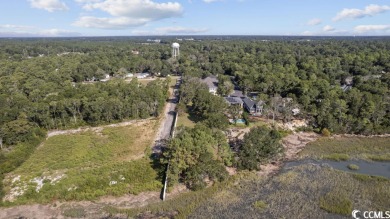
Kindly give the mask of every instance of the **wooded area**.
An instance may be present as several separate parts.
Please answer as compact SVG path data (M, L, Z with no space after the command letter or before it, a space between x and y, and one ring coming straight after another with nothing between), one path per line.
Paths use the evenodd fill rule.
M367 134L388 133L390 129L390 38L272 38L268 39L238 37L225 40L218 40L206 37L200 40L182 42L180 56L177 60L170 57L170 46L174 39L167 38L158 43L146 43L145 39L118 38L0 39L0 46L0 165L1 175L13 170L27 158L44 137L47 130L72 128L84 125L96 125L129 119L146 118L159 115L168 96L169 80L156 80L142 86L135 78L128 82L123 81L124 74L146 72L156 77L178 74L183 75L184 85L180 91L181 101L177 109L184 111L191 110L202 123L191 130L184 129L171 143L165 154L167 159L178 159L179 165L172 168L173 182L177 182L180 176L189 187L195 189L202 188L206 177L218 181L227 177L222 165L232 165L232 158L220 135L229 123L223 114L228 108L223 98L210 94L205 86L199 83L199 79L211 75L218 76L220 83L218 93L226 96L235 87L244 93L257 92L270 112L278 99L288 97L301 109L300 116L309 121L310 127L316 130L328 130L333 133L352 133ZM256 169L253 163L266 158L279 150L279 134L266 129L259 129L248 135L237 163L242 169ZM266 140L270 145L269 152L262 156L247 158L254 151L262 150L251 142L251 136L272 134L272 138ZM108 75L113 79L106 82L98 81ZM180 148L184 148L194 154L181 153ZM288 121L292 115L283 115Z

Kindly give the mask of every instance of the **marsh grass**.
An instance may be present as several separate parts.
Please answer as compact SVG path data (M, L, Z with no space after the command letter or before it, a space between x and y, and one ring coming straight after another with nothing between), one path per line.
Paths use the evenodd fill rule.
M323 154L322 159L324 159L336 161L346 161L350 159L350 158L347 154L333 153L334 154L324 155Z
M349 215L352 211L353 210L352 206L352 202L345 194L334 191L332 191L319 198L321 199L320 200L320 208L326 210L327 212L339 214L344 215Z
M265 178L252 173L234 177L225 182L201 191L182 194L170 200L141 208L124 210L110 209L111 213L124 213L131 217L136 217L146 212L150 212L155 215L165 212L175 213L175 218L284 218L288 215L298 218L312 218L313 214L318 218L343 218L351 208L386 210L390 204L390 179L366 176L362 179L359 174L352 174L316 165L306 164L301 166L294 167L290 171L281 173L271 178Z
M161 178L157 169L153 168L153 163L145 152L151 146L156 122L152 120L142 124L134 124L126 127L106 128L101 133L87 132L77 134L56 136L50 138L44 142L42 147L38 148L21 166L11 173L14 176L20 175L22 180L15 185L27 185L27 192L17 200L14 204L35 203L46 203L55 200L92 200L105 195L112 195L117 196L125 194L138 194L144 191L158 191L161 187ZM43 178L49 176L53 177L63 175L59 181L52 183L48 179L43 180L43 186L39 192L35 192L36 184L29 181L36 177Z
M310 157L310 158L339 160L348 159L362 159L380 161L390 161L390 137L375 137L371 138L365 137L339 137L335 138L321 138L314 142L309 143L301 152L300 155L302 157Z

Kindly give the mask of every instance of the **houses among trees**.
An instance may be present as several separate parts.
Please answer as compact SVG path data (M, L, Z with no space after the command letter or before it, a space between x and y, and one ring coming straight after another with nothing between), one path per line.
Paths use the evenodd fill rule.
M264 111L273 111L273 117L275 120L275 113L277 118L281 118L285 121L290 121L292 116L296 116L300 114L300 110L296 103L293 107L293 98L285 98L273 99L274 103L271 100L267 107L266 101L262 100L258 98L259 92L252 92L247 95L243 95L240 90L235 89L230 77L226 76L222 76L218 77L214 76L208 76L200 81L207 86L210 93L214 95L220 94L225 100L229 107L230 108L239 108L242 110L234 110L241 114L245 109L251 116L264 116ZM227 112L227 116L236 118L234 120L238 119L238 116L234 116L229 112ZM272 104L277 104L273 107L271 106Z

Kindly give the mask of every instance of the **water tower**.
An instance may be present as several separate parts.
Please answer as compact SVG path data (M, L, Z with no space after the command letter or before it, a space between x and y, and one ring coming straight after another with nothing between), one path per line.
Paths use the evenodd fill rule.
M180 50L179 52L180 45L177 43L173 43L172 46L172 57L175 58L179 56L180 54Z

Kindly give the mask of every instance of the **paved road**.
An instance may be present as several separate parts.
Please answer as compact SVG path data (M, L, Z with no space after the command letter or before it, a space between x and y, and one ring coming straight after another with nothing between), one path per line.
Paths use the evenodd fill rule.
M178 100L178 96L177 96L175 91L179 89L181 78L178 78L179 82L176 85L164 109L164 118L163 118L157 133L156 135L155 144L153 148L153 153L155 154L159 154L161 153L161 149L169 138L171 133L171 129L173 125L175 116L175 110Z

